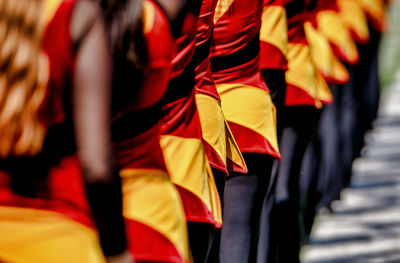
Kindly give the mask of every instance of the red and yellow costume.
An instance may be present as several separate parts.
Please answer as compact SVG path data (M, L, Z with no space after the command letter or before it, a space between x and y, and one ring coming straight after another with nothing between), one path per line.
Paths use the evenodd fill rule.
M40 113L40 117L47 130L46 139L41 153L32 157L9 157L1 161L0 181L0 262L105 262L91 216L90 208L86 199L80 163L75 153L74 132L71 119L72 112L64 107L64 102L69 100L70 90L65 86L66 80L74 66L74 52L73 43L70 36L70 20L76 0L47 0L44 4L45 9L44 13L46 25L42 41L42 50L47 55L50 67L50 73L46 99L43 104L43 109ZM38 176L47 174L47 187L46 196L30 197L21 196L12 191L10 174L22 176L33 173Z
M221 208L220 201L211 169L206 156L203 144L201 126L195 100L195 64L191 62L196 48L195 46L196 26L198 14L194 11L188 13L183 24L182 32L176 42L177 46L177 50L172 61L172 69L170 75L170 81L164 101L165 105L163 107L164 115L161 127L161 137L160 141L167 167L172 181L178 189L183 203L187 221L210 223L217 227L221 227L222 221ZM200 6L200 2L191 4Z
M356 64L359 60L359 56L356 44L353 39L350 32L347 27L339 12L339 7L337 1L321 0L317 2L317 6L315 10L315 25L318 31L320 31L330 42L332 46L334 52L337 57L347 63L352 65Z
M337 2L341 18L346 26L350 32L354 40L360 43L364 44L368 43L370 38L368 26L367 18L362 6L358 0L338 0Z
M372 25L375 29L379 31L383 31L385 27L386 23L385 2L386 1L380 0L357 0L360 4L364 11L369 21L370 20L372 24Z
M196 50L192 59L198 65L195 69L195 82L196 92L195 96L201 125L205 151L211 166L212 167L228 174L228 171L247 172L243 158L237 145L222 111L220 98L213 79L210 65L209 54L214 25L213 21L217 0L203 0L197 24L196 45Z
M264 4L262 18L262 23L260 31L260 65L261 69L273 69L288 70L288 63L286 58L287 54L287 46L288 42L287 27L286 12L283 0L264 0Z
M323 104L327 104L331 103L333 99L327 86L323 84L324 80L330 84L343 84L349 82L349 74L347 70L340 60L336 57L328 39L324 34L317 30L317 24L316 17L318 13L318 9L317 11L312 11L305 14L305 19L304 28L306 37L310 47L311 59L317 71L317 81L320 82L318 93L318 98Z
M173 262L191 262L184 211L179 195L168 174L160 144L161 107L159 103L165 93L167 88L171 62L175 45L167 17L156 3L150 0L145 0L143 4L143 34L147 58L143 71L143 80L135 100L128 109L115 114L113 121L113 138L116 155L122 181L124 207L123 211L125 219L129 251L133 254L136 261ZM132 124L141 125L141 129Z
M286 73L286 81L287 85L285 105L290 106L308 105L318 108L322 106L318 96L318 84L317 82L318 76L311 58L311 51L305 33L303 24L305 20L303 14L299 14L288 19L288 64L288 70Z
M219 0L214 18L215 28L210 56L213 75L222 103L222 108L224 113L241 151L245 153L260 153L267 154L276 158L280 158L276 132L275 110L267 86L261 76L259 64L260 59L259 48L259 33L263 8L263 1L227 0Z

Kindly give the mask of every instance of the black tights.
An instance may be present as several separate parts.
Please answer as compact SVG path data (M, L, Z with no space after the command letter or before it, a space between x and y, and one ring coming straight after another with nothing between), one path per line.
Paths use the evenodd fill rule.
M223 216L224 222L222 230L219 258L220 262L238 263L255 262L257 252L258 234L262 207L266 194L271 174L273 159L272 157L264 154L248 153L244 153L243 156L246 162L248 169L248 174L235 173L231 173L227 179L225 186Z
M274 231L278 231L276 236L278 240L277 252L278 262L287 263L287 262L294 263L299 262L300 238L300 224L299 220L300 214L300 195L299 191L300 187L299 183L302 161L307 147L311 139L315 126L315 122L318 110L311 106L293 106L285 108L285 127L282 135L280 147L282 158L280 163L275 192L276 218L275 227Z
M220 229L215 229L213 225L207 223L197 222L187 222L190 246L194 262L196 263L213 262L217 262L218 256L218 250L220 241L221 231ZM225 180L226 175L222 172L213 168L213 173L217 188L223 206L223 196Z

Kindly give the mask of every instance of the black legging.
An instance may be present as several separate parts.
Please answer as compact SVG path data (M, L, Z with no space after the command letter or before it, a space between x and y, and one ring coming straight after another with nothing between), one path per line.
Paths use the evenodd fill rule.
M257 257L257 262L262 263L269 262L273 262L275 257L276 241L276 232L273 225L276 216L274 208L275 190L275 186L277 174L278 161L274 161L274 166L271 179L270 180L267 196L264 201L261 219ZM285 71L277 69L267 69L262 71L263 77L270 91L271 97L276 109L277 115L277 133L279 139L281 137L284 126L285 103L286 89Z
M215 229L213 225L207 223L195 222L187 222L188 229L189 241L190 246L194 263L217 262L218 256L219 242L220 244L221 229ZM213 173L218 192L220 196L223 207L223 195L224 191L225 179L226 175L222 172L213 168Z
M273 160L271 156L263 154L251 153L244 153L243 156L248 168L248 174L232 173L227 178L225 186L224 199L223 218L224 222L222 230L219 259L221 263L239 263L254 262L256 258L257 252L258 234L263 202L265 198L270 178Z
M318 110L311 106L292 106L285 108L285 125L280 142L280 149L282 157L278 172L275 191L275 208L276 216L274 224L274 229L277 233L277 261L284 263L288 262L293 263L299 262L300 238L300 188L299 181L302 163L306 148L310 141L315 128L315 122Z
M276 109L277 128L277 132L278 138L280 138L282 131L284 123L284 113L286 92L286 88L285 71L277 69L269 69L267 70L262 70L262 74L265 81L270 91L271 98L273 102Z

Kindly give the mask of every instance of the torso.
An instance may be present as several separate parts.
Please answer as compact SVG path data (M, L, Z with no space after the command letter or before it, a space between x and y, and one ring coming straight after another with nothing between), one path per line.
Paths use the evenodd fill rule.
M211 64L214 79L216 84L223 83L241 83L259 87L268 91L266 84L261 79L259 64L259 32L261 24L261 20L263 1L259 0L248 1L246 0L219 0L214 19L215 24L214 35L210 54Z

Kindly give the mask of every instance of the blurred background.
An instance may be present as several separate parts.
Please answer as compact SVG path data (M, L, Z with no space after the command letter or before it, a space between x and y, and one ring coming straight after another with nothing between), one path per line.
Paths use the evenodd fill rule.
M313 229L309 244L303 247L301 254L302 262L307 263L369 263L382 262L389 263L400 262L400 0L393 0L389 10L388 26L380 43L379 71L381 86L381 101L378 119L374 122L374 129L366 135L366 145L362 152L362 156L353 163L353 175L350 187L342 192L341 199L333 204L333 213L319 214Z

